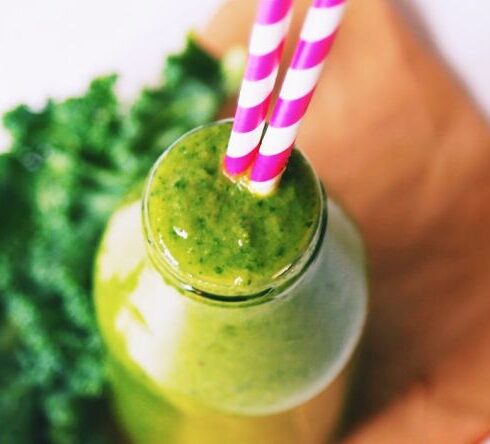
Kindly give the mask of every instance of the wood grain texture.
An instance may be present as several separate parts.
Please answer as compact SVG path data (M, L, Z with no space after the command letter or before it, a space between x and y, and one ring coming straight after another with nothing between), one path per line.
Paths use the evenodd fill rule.
M371 316L367 331L362 371L362 383L355 396L364 418L376 412L377 416L350 443L464 443L483 433L490 422L490 346L490 189L490 129L462 89L438 60L418 42L384 0L353 0L300 133L298 144L313 161L331 195L341 202L358 223L367 243L372 282ZM256 1L230 0L216 15L201 38L217 55L234 45L246 43ZM298 0L286 53L290 55L308 1ZM223 112L232 115L232 107Z

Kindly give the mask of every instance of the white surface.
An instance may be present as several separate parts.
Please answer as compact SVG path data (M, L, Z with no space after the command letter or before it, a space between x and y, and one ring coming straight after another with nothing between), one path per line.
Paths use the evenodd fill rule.
M391 0L402 8L401 9L412 22L414 27L442 58L466 87L471 96L490 120L490 0Z
M141 85L150 83L157 78L164 54L181 46L186 31L204 22L221 0L0 0L0 113L20 102L25 102L33 106L40 106L48 96L61 97L79 92L94 75L115 71L121 74L119 89L124 97L131 97ZM490 0L393 0L412 19L415 29L419 30L447 62L490 118Z
M204 20L205 15L221 0L187 0L181 1L157 0L0 0L0 111L21 101L25 101L36 106L41 105L48 95L59 97L79 91L94 75L116 71L122 73L120 87L123 94L130 97L142 83L152 83L161 67L164 54L179 48L182 44L185 32Z

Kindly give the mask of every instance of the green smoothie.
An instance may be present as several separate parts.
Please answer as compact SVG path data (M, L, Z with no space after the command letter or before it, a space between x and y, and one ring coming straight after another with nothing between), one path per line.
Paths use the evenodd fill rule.
M210 125L190 133L175 143L157 162L150 175L141 201L134 192L111 218L102 241L96 264L95 299L99 324L108 350L115 407L122 426L134 443L155 444L323 444L331 432L342 403L345 379L342 373L359 338L366 312L366 285L362 246L358 233L340 209L331 202L326 206L317 177L301 153L295 150L277 192L269 198L253 197L241 182L235 183L223 175L221 165L231 127L229 122Z
M269 198L258 198L250 193L245 186L233 182L223 174L222 162L230 135L231 127L227 124L211 126L205 132L199 131L189 134L164 156L157 165L151 179L147 207L149 230L155 240L166 252L171 264L175 264L180 275L187 281L200 281L206 288L227 289L234 294L241 292L253 293L270 285L276 277L289 269L306 251L319 225L322 196L316 179L310 167L302 155L296 149L282 178L281 187Z

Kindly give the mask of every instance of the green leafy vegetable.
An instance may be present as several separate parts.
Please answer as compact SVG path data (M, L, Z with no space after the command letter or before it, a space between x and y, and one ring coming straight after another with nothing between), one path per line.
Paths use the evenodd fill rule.
M145 89L126 113L114 93L115 75L94 80L85 95L57 103L50 101L42 111L35 112L22 105L5 115L4 124L13 137L11 152L0 156L0 444L46 443L65 444L114 442L108 437L111 429L107 406L102 343L96 328L91 296L92 264L99 237L109 215L133 183L144 176L155 159L170 143L187 130L213 119L226 94L228 83L222 65L190 40L183 54L169 57L164 68L162 85L151 89Z

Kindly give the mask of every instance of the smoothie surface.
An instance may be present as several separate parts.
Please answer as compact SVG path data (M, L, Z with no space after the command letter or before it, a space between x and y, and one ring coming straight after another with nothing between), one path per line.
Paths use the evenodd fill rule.
M190 282L205 282L207 288L214 287L254 291L267 287L274 278L290 267L307 249L318 227L320 216L322 196L316 179L308 163L298 150L294 150L279 187L274 194L265 198L254 196L244 186L232 181L222 173L222 164L231 130L231 123L221 123L208 126L191 133L174 145L159 162L149 184L149 193L146 212L151 236L182 276Z

